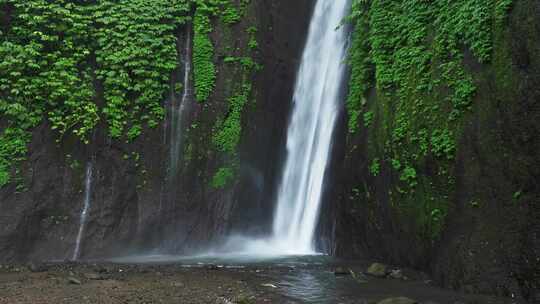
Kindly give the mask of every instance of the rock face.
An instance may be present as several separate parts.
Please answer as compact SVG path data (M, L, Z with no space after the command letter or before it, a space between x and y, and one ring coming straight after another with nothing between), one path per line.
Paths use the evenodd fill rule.
M440 236L432 240L420 236L422 232L416 229L420 213L405 217L394 207L402 203L394 198L404 183L394 172L390 159L381 160L383 164L377 177L370 172L373 160L366 158L375 149L385 147L380 136L386 132L382 123L374 121L369 129L362 127L355 136L346 135L346 126L340 138L347 138L334 162L334 171L339 172L329 190L331 198L323 215L330 217L325 224L330 238L335 238L335 254L342 256L363 256L398 265L409 265L433 274L437 283L462 290L465 285L470 292L504 295L520 295L532 301L535 290L540 290L540 205L536 203L540 197L540 189L537 182L540 171L538 151L540 147L540 56L540 21L540 4L537 0L515 1L503 29L495 32L492 63L480 64L466 54L464 63L477 80L477 93L462 133L457 140L457 154L452 164L455 183L446 199L449 209ZM428 190L438 177L433 160L428 160L417 169L418 181L415 194L419 200L433 197L433 193ZM366 102L374 107L376 115L387 115L384 109L377 108L378 91L372 89Z
M274 182L278 174L283 136L290 107L296 69L300 58L313 3L307 0L295 1L252 1L247 10L247 17L234 26L234 39L228 38L229 29L217 22L211 35L215 48L215 62L218 72L214 94L204 105L194 104L186 124L190 126L186 141L192 154L185 158L176 184L166 189L168 147L167 136L171 124L166 119L158 129L145 130L141 136L130 144L109 139L106 125L98 125L91 145L81 144L77 139L67 137L57 144L57 136L46 122L34 130L28 158L21 168L26 189L20 191L14 183L0 189L0 261L71 259L79 226L79 219L83 201L85 166L88 161L93 160L92 203L81 247L81 258L122 255L126 251L142 251L161 248L168 252L183 253L203 247L213 240L218 240L223 233L232 229L245 231L245 227L255 227L259 233L267 229L273 204ZM227 157L215 151L212 142L213 129L219 117L227 116L230 79L234 73L223 60L227 49L244 51L241 47L250 39L247 27L256 27L259 47L254 59L265 68L252 80L254 94L242 114L243 127L236 162L241 164L236 179L222 190L210 186L214 174ZM178 53L182 54L185 29L179 29Z

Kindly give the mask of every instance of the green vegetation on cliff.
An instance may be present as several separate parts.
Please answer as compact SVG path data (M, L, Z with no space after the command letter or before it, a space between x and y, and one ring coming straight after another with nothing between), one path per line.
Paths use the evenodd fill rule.
M489 64L492 53L494 31L499 29L511 4L512 0L439 0L427 2L420 0L355 0L349 21L354 25L353 38L349 60L352 70L347 108L349 115L349 129L352 136L360 131L367 132L369 140L369 157L372 161L371 174L378 175L381 170L392 170L399 180L389 192L390 200L401 215L414 218L418 224L417 231L421 236L436 237L442 229L449 205L449 195L453 186L453 162L457 149L457 141L468 112L472 108L476 89L474 75L467 66L475 61L481 64ZM431 171L435 171L435 178L426 178L428 164ZM368 93L375 88L376 98ZM359 123L364 120L364 129Z
M189 19L190 3L184 0L170 1L99 1L75 4L69 1L52 1L32 0L27 1L1 0L0 8L9 15L2 18L0 46L0 121L3 127L0 136L0 186L8 183L13 163L24 158L32 129L47 119L50 127L58 132L59 142L66 134L73 134L88 144L92 132L100 120L108 124L110 137L131 140L139 135L144 126L155 127L164 115L162 104L163 97L169 89L170 75L177 65L176 39L175 30Z

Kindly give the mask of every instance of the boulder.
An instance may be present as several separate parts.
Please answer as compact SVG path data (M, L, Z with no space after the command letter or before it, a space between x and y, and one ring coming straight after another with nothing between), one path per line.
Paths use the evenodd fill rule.
M391 278L400 280L404 280L405 278L404 274L403 274L402 270L398 269L393 269L395 270L391 270L388 276Z
M385 277L387 274L387 268L389 268L385 265L380 263L373 263L367 270L367 274L378 277Z

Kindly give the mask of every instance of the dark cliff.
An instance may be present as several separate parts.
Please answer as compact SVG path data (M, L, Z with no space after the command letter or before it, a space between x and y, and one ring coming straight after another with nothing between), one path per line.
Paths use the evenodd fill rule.
M437 79L447 57L434 57L427 62L429 77L427 90L423 90L421 75L424 62L416 60L390 88L383 83L366 89L365 98L359 105L364 108L355 133L349 133L343 125L342 137L348 137L344 152L336 157L338 174L332 186L333 196L328 202L336 220L336 254L344 256L363 256L391 263L409 265L429 271L441 285L463 291L524 297L532 302L539 300L540 280L540 209L537 204L540 193L538 182L540 166L538 161L540 100L540 64L538 60L540 29L540 7L538 1L514 1L506 18L487 23L486 32L492 48L488 49L492 58L487 61L478 58L477 46L470 39L458 42L464 69L460 76ZM426 47L424 53L435 53L443 40L435 35L450 23L440 17L445 11L432 12L442 19L430 19L426 26L428 40L406 40L391 54L405 61L408 57L398 57L401 50L414 51L413 47ZM448 110L446 95L460 89L457 77L471 73L470 105L461 111L454 103L454 110ZM359 54L367 47L373 57L383 48L376 44L381 23L377 23L377 8L373 4L366 13L372 16L369 22L363 24L373 33L355 32L372 43L356 49ZM358 77L367 81L373 78L384 81L384 64L379 61L382 56L368 63L376 72L368 71ZM431 12L420 4L415 12L403 11L417 27L409 32L414 34L423 23L417 12ZM474 19L464 19L465 26L476 31ZM453 7L451 17L459 22L460 14L458 7ZM481 5L459 2L455 5L470 5L470 11ZM458 114L445 121L444 113ZM391 17L395 12L386 7L386 14ZM405 36L408 29L397 29ZM440 87L448 78L449 86ZM458 34L468 37L465 31Z
M94 163L90 214L82 246L82 258L100 257L159 249L165 252L181 253L207 246L211 240L216 241L228 230L252 227L259 233L267 230L268 225L260 225L259 219L272 210L274 186L284 136L297 66L305 38L312 5L311 1L255 1L244 8L246 16L230 25L217 16L212 18L213 30L209 35L214 47L213 61L216 67L215 89L204 103L196 102L193 97L183 126L186 130L182 145L184 153L175 185L167 184L168 175L172 100L182 97L178 92L166 93L162 103L167 112L163 123L156 128L146 128L133 142L111 139L106 122L99 122L92 132L89 144L84 144L75 136L66 135L58 141L58 135L45 120L33 130L26 158L20 166L19 182L11 182L0 190L0 260L7 261L65 259L71 257L77 233L84 192L85 167L88 162ZM248 58L263 68L249 76L253 88L241 117L242 131L237 150L233 153L215 148L213 137L220 122L230 116L231 108L229 100L235 89L235 83L242 81L242 68L230 63L231 58ZM172 88L182 81L185 38L190 26L189 22L176 28L178 63L170 78ZM213 181L220 167L233 167L234 178L216 186ZM97 103L105 104L103 83L96 81ZM258 46L252 50L248 45L250 39L256 39ZM12 18L13 12L8 10L2 20Z

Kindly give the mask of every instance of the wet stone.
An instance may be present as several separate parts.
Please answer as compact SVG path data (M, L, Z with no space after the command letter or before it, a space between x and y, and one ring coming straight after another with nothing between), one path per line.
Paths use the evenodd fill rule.
M373 263L367 270L367 274L377 277L385 277L387 274L387 266L383 264L379 263Z

